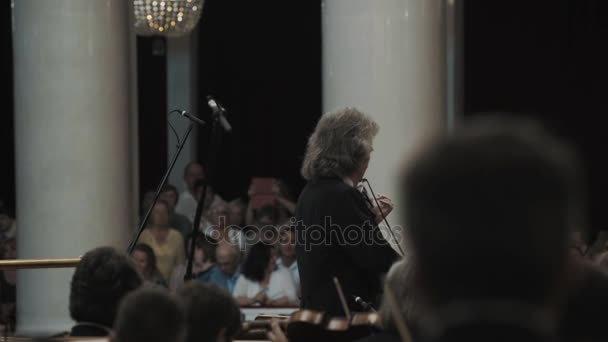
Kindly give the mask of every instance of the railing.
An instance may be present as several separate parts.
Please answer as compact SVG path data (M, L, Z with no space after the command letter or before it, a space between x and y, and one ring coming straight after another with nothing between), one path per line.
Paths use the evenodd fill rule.
M80 262L80 258L65 258L61 259L31 259L9 260L0 260L0 270L7 269L31 269L54 268L69 268L74 267Z

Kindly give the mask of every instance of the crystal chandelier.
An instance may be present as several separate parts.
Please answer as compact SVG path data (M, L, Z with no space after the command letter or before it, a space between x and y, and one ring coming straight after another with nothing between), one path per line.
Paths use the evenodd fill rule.
M137 34L144 35L154 35L177 36L185 34L189 32L195 27L199 20L202 12L203 0L133 0L133 5L135 21L135 29Z

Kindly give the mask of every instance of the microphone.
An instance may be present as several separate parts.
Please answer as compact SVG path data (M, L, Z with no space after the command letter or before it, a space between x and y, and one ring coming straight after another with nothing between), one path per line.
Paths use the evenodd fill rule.
M355 302L361 305L365 310L373 312L376 312L372 305L364 301L361 297L357 296L354 296Z
M186 117L192 121L199 123L199 124L204 126L205 124L205 122L197 117L193 115L185 110L180 110L182 111L178 111L182 116Z
M227 120L224 115L225 111L225 109L218 104L211 95L207 95L207 99L209 107L212 109L213 114L217 116L219 122L222 127L226 132L229 132L233 129Z

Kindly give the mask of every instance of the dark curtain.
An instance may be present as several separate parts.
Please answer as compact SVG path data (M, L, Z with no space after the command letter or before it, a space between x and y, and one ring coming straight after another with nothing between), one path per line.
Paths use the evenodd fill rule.
M0 92L0 103L3 105L0 113L0 154L1 158L0 167L0 200L4 202L5 209L9 214L14 215L15 205L15 153L14 130L14 109L13 64L12 32L11 1L0 1L0 51L3 51L0 55L0 87L3 91Z
M220 147L214 150L218 155L217 169L213 182L216 189L226 200L245 195L251 176L277 177L285 180L295 197L303 185L299 170L307 138L321 113L321 10L319 1L312 0L290 1L206 0L200 25L199 100L200 114L208 118L210 114L205 97L211 94L228 110L227 116L233 127L232 134L222 134ZM199 158L205 163L209 164L209 126L199 137Z
M493 111L509 111L538 119L555 132L571 143L579 152L584 162L592 230L608 230L608 219L605 214L604 203L605 194L608 190L608 169L604 162L605 117L608 112L606 84L608 76L608 2L600 0L512 1L506 2L467 0L464 4L465 111L468 116L478 112Z

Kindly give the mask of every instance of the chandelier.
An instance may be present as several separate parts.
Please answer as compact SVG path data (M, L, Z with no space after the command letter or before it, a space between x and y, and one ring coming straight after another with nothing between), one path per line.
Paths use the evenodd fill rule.
M142 35L154 35L177 36L183 35L190 32L195 27L199 20L202 12L203 0L133 0L133 4L136 33Z

